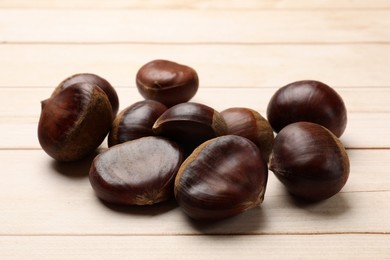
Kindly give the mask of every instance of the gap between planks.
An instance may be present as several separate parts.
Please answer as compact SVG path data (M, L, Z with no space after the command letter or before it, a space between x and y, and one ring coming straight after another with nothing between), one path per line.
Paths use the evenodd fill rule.
M91 234L75 233L71 234L59 233L44 233L36 234L38 233L15 234L0 234L0 237L124 237L128 236L137 237L147 236L154 237L168 237L177 236L188 237L211 236L270 236L310 236L333 235L390 235L390 232L383 231L385 232L264 232L242 233L180 233L176 234L140 233L131 234L99 233Z

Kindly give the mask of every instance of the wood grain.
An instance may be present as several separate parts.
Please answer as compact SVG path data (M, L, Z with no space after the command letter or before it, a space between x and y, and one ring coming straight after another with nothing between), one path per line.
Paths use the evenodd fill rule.
M390 10L340 10L336 12L333 10L303 11L275 10L246 10L244 16L242 11L228 10L171 10L94 10L54 10L36 9L26 10L0 9L0 40L7 43L36 42L40 43L44 42L51 43L55 42L66 43L70 42L85 43L119 42L138 43L150 42L155 43L184 43L189 44L232 43L248 44L265 43L314 43L318 44L335 43L388 43L390 36L390 24L386 21L390 14ZM19 22L19 16L23 16L23 23Z
M256 259L260 258L269 259L323 259L329 259L335 256L340 259L385 259L390 253L388 245L390 241L390 235L364 234L349 235L341 234L339 235L276 235L254 236L240 236L236 237L228 236L94 236L73 236L69 237L55 236L0 237L0 244L2 248L2 255L7 259L20 259L27 255L33 260L52 259L116 259L121 258L134 259L176 259L179 255L181 259ZM172 250L172 245L175 245L175 250ZM366 245L375 245L370 248Z
M375 8L379 9L386 8L390 8L390 3L386 0L319 0L315 1L307 0L264 0L260 1L256 0L232 0L228 1L222 0L167 0L163 1L159 0L151 0L147 1L139 0L134 0L130 1L124 0L70 0L66 1L60 0L36 0L32 2L28 0L2 0L0 3L0 8L12 8L25 9L34 8L57 9L146 9L221 9L232 9L236 10L257 9L316 9L362 9Z
M0 44L0 56L2 60L0 67L2 74L0 78L0 86L12 87L16 86L25 87L54 87L65 78L75 73L90 72L100 75L110 81L113 86L135 86L135 74L143 64L155 59L168 59L191 66L199 73L200 87L279 87L294 81L304 79L314 79L322 81L334 87L390 87L390 80L385 69L390 67L390 45L375 44L315 45L300 44L294 45L251 45L247 46L235 45L185 45L175 44L171 45L129 44L83 44L79 45L65 44L40 44L16 45Z

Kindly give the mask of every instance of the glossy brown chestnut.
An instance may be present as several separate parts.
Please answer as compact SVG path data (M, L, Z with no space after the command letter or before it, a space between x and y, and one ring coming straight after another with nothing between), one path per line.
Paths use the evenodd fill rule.
M260 205L263 201L267 183L268 173L267 165L262 156L257 146L252 142L246 138L234 135L225 135L225 136L214 138L200 145L182 164L176 177L174 190L176 200L185 213L192 218L206 220L215 220L233 216Z
M117 144L147 136L151 136L155 135L152 129L155 122L160 115L167 110L166 106L159 102L152 100L145 100L143 101L137 102L121 111L117 116L114 121L108 138L108 146L110 147Z
M272 128L267 120L258 112L254 110L249 108L239 107L233 107L222 111L221 114L225 121L227 125L228 129L228 133L241 136L247 138L256 144L259 148L262 153L264 158L267 163L271 152L274 139L274 134Z
M198 89L199 82L197 73L193 68L167 60L154 60L142 66L137 73L136 78L136 84L141 95L146 99L152 99L160 102L164 104L168 107L181 103L189 101L196 93Z
M291 194L309 201L316 201L329 198L339 192L343 187L347 181L349 174L349 161L347 153L342 144L336 136L323 126L314 123L306 122L298 122L289 125L282 129L276 137L270 160L270 169L283 184Z
M38 137L40 144L45 152L58 161L73 161L81 159L85 157L95 150L103 141L110 129L112 121L112 109L106 94L98 86L87 83L77 83L60 92L56 95L42 102L42 110L38 125Z
M112 203L130 205L148 205L157 203L166 200L173 195L173 186L175 177L183 159L181 149L172 141L159 137L145 137L131 141L116 145L110 148L96 157L92 163L89 175L90 182L97 196L103 200Z
M227 125L219 112L208 106L199 103L187 102L173 106L163 113L156 121L153 127L153 131L158 135L163 136L175 141L184 148L187 154L192 152L196 147L205 141L215 137L227 134Z
M119 101L118 96L115 90L109 82L105 79L97 75L89 73L78 73L80 74L75 74L69 77L64 80L57 86L52 94L52 96L57 95L59 92L76 83L88 83L99 86L106 94L109 100L112 107L113 117L114 115L114 118L118 111L119 107Z
M305 80L291 83L279 89L272 97L267 108L267 117L275 132L279 132L285 126L294 122L305 121L316 123L321 125L327 128L331 131L338 137L342 135L346 127L347 121L347 113L345 105L340 95L333 89L327 85L321 82L312 80Z

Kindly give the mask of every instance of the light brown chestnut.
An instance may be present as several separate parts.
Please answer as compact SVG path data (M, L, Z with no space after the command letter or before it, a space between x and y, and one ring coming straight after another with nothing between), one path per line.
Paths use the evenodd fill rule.
M108 146L110 147L117 144L147 136L151 136L155 135L152 129L155 122L160 115L167 110L166 106L159 102L152 100L146 100L137 102L121 111L117 116L114 121L108 138Z
M217 220L233 216L260 205L263 201L267 183L268 173L267 165L258 148L255 144L246 138L234 135L225 135L225 136L214 138L200 145L182 164L176 177L174 190L176 200L184 212L192 218L203 220Z
M309 201L317 201L326 199L331 197L340 191L347 181L349 174L349 159L346 150L340 141L334 134L324 127L315 123L305 122L298 122L289 125L282 129L276 137L270 160L270 169L283 184L291 194Z
M284 127L294 122L305 121L316 123L321 125L327 128L331 131L338 137L342 135L346 127L347 121L347 111L343 100L339 94L333 89L327 85L321 82L313 80L304 80L291 83L277 90L269 102L267 109L267 118L276 133Z
M41 146L45 152L58 161L75 161L84 158L96 149L103 141L110 129L112 121L112 109L106 94L98 86L87 83L77 83L68 87L56 95L46 100L42 101L42 108L38 126L38 138Z
M140 94L146 99L152 99L160 102L164 104L168 107L181 103L189 101L196 93L199 85L199 81L197 73L193 68L167 60L153 60L142 66L137 73L136 78L136 84Z
M76 83L88 83L96 85L102 89L107 96L112 107L113 118L117 114L119 107L119 101L118 96L115 90L109 82L105 79L95 74L89 73L78 73L80 74L75 74L67 78L60 83L55 89L52 94L52 96L56 95L63 90L72 85Z
M221 114L225 121L227 125L228 129L228 133L241 136L247 138L256 144L259 148L263 155L264 159L268 162L274 140L274 136L272 128L267 120L258 112L252 109L243 107L232 107L222 111Z
M116 145L95 157L89 173L89 180L97 196L104 201L111 203L129 205L150 205L169 199L173 194L173 186L176 174L183 160L181 148L173 142L165 138L152 136L142 138Z
M222 116L214 109L203 104L191 102L186 102L174 106L165 111L156 121L153 127L153 131L158 135L164 136L175 141L184 148L187 154L192 152L196 147L205 141L215 137L227 134L227 126Z

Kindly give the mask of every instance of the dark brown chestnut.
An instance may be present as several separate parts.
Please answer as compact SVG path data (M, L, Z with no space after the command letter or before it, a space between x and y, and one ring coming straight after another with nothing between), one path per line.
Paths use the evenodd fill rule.
M202 144L185 160L180 168L175 180L174 192L176 200L185 213L192 218L204 220L215 220L233 216L260 205L263 201L267 183L268 173L267 164L264 160L258 147L252 142L246 138L234 135L225 135L225 136L214 138Z
M145 100L143 101L137 102L121 111L117 116L114 121L108 138L108 146L110 147L117 144L147 136L153 136L154 134L152 128L155 122L160 115L167 110L166 106L159 102L152 100Z
M146 99L152 99L160 102L164 104L168 107L181 103L189 101L196 93L198 89L199 81L197 73L193 68L167 60L154 60L147 63L140 68L136 76L136 84L140 94Z
M347 121L347 113L345 105L340 95L333 89L327 85L321 82L312 80L305 80L301 81L297 81L280 88L272 97L267 108L267 117L275 132L279 132L284 127L294 122L305 121L316 123L321 125L327 128L331 131L338 137L342 135L346 127Z
M183 160L181 149L178 145L171 141L160 137L151 136L142 138L116 145L101 153L93 160L89 174L89 180L97 196L104 201L112 203L130 205L148 205L157 203L169 199L173 194L173 186L176 174Z
M221 114L225 121L227 125L228 129L228 133L241 136L247 138L256 144L259 148L262 153L264 158L267 163L269 159L269 156L271 152L274 139L274 134L272 128L267 120L258 112L254 110L249 108L239 107L232 107L234 108L229 108L222 111Z
M59 92L76 83L88 83L96 85L102 89L107 96L109 100L112 107L113 117L117 114L119 107L119 101L118 96L115 90L109 82L105 79L97 75L90 73L78 73L80 74L75 74L69 77L64 80L57 86L51 96L57 95Z
M87 83L77 83L68 87L56 95L46 100L42 101L42 109L38 125L38 138L41 146L45 152L58 161L75 161L84 158L96 149L103 141L110 129L112 121L112 109L106 94L98 86Z
M191 102L186 102L173 106L163 113L156 121L153 127L153 131L158 135L163 136L175 141L184 148L187 154L192 152L196 147L205 141L215 137L227 134L227 125L219 112L212 108L203 104Z
M291 194L309 201L315 201L327 199L339 192L343 187L347 181L349 174L349 159L346 151L343 145L335 135L323 126L309 122L298 122L289 125L282 129L276 137L270 160L270 169L283 184Z

